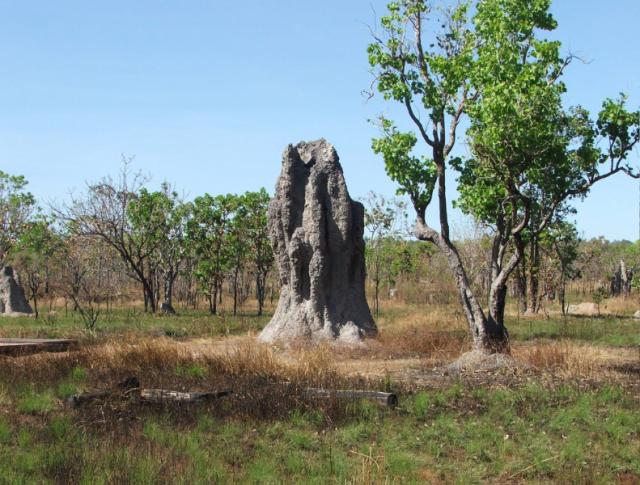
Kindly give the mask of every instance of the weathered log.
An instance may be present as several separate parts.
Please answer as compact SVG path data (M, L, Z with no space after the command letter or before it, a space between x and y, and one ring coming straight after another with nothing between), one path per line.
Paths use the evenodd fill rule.
M214 400L231 394L230 390L207 392L184 392L161 389L140 389L140 398L141 402L156 403L175 402L188 403Z
M396 406L398 402L397 394L392 393L363 390L332 390L311 388L309 389L305 389L304 394L305 396L316 399L364 399L373 401L381 405L392 407Z
M202 402L214 400L231 394L230 390L210 392L184 392L160 389L141 389L131 388L123 392L116 392L108 390L79 394L70 396L65 399L65 404L72 408L77 408L85 405L93 401L103 399L115 394L123 396L139 390L131 396L137 398L142 402L149 403L161 403L174 402L189 403Z

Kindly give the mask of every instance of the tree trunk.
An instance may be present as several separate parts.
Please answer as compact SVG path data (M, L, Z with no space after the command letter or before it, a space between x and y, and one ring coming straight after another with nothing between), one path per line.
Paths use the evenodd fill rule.
M528 311L533 314L537 314L539 310L539 281L540 259L540 251L538 237L533 237L530 243L529 272L527 290L528 288Z
M431 228L418 217L415 233L418 239L434 243L445 254L449 266L453 274L458 291L461 304L467 320L472 337L474 350L490 353L502 352L506 353L510 352L507 332L503 324L504 306L504 298L506 294L506 280L502 283L494 281L490 291L490 306L493 310L488 319L474 295L460 256L454 245Z
M526 268L526 261L524 257L518 266L516 276L516 289L520 311L522 313L526 313L528 309L527 300Z
M238 274L239 270L237 266L234 271L233 292L233 315L236 316L237 314L238 288Z
M261 316L263 312L264 303L266 295L266 288L267 272L258 270L256 277L256 290L258 302L258 316Z
M142 281L145 301L145 312L156 313L157 307L155 296L155 292L151 283L146 279Z
M148 296L146 288L144 284L143 285L143 293L144 307L144 311L145 313L148 312L149 303L148 300Z
M164 284L164 300L161 307L161 311L166 314L174 314L176 313L172 303L173 286L177 273L171 270L165 271Z
M261 280L259 273L257 273L256 276L256 297L258 301L258 316L262 316L263 304L263 298L260 279Z
M213 316L217 314L217 307L218 287L217 282L213 284L212 291L210 291L209 296L209 308L210 312Z
M561 270L562 275L559 288L558 293L559 302L561 306L561 312L564 317L566 314L565 298L566 284L566 280L564 274L565 271L563 267Z
M508 346L508 333L504 321L504 315L506 303L507 289L506 284L498 284L491 287L489 295L489 318L487 324L487 332L490 336L489 341L495 346L494 351L502 351L503 346Z
M34 291L32 298L33 303L34 307L34 315L37 320L39 316L37 296Z

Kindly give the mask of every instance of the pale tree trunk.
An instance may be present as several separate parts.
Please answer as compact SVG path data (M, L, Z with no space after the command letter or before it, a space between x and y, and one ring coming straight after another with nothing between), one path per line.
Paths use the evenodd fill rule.
M506 278L492 281L489 298L490 316L486 316L481 306L474 295L460 256L454 245L429 226L422 220L418 219L415 232L418 239L434 243L444 253L455 280L461 305L465 314L473 341L474 350L490 353L499 352L509 352L509 346L508 335L503 323L504 307L504 299L506 295Z

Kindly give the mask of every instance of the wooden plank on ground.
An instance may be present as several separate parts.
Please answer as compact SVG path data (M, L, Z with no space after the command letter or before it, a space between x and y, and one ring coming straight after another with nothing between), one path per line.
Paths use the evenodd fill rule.
M16 338L0 338L0 355L16 356L33 354L43 352L63 352L76 347L78 343L75 339L38 339Z

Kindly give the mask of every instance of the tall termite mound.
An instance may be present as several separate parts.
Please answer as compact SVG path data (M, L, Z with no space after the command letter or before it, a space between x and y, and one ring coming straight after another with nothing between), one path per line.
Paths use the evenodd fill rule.
M31 314L32 310L25 296L24 291L19 282L18 277L11 266L5 266L0 268L0 314L5 315L14 315Z
M337 153L331 144L322 139L314 142L302 142L295 146L290 145L284 150L281 173L277 182L275 195L269 205L268 226L281 284L280 298L273 318L259 336L262 341L307 339L311 340L334 339L351 342L378 333L365 297L364 206L350 198Z

